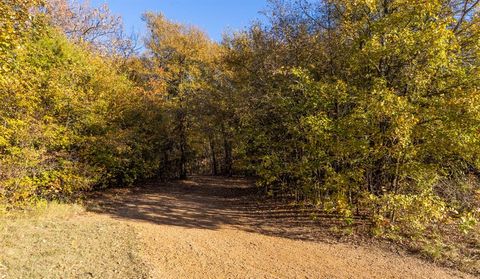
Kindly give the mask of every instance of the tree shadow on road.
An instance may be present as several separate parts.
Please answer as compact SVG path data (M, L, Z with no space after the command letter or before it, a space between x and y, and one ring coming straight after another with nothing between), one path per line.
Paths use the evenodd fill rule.
M266 198L259 194L253 180L242 178L204 177L193 177L188 180L169 182L153 182L145 184L142 188L124 189L114 189L94 194L87 207L89 211L102 214L107 214L115 218L141 222L148 222L160 225L179 226L187 228L216 230L222 228L233 228L255 233L301 240L318 241L332 241L332 235L339 237L345 236L345 224L338 216L326 214L311 208L307 209ZM365 230L366 224L361 219L353 229L358 230Z

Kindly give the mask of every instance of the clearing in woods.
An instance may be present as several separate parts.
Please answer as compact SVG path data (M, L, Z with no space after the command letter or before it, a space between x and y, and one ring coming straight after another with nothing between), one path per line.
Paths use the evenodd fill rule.
M145 188L129 190L115 190L100 194L94 211L129 224L135 227L141 244L140 255L150 268L150 277L157 278L436 278L469 278L469 276L455 271L439 267L403 253L396 253L370 245L357 245L332 242L323 237L325 229L321 224L321 219L313 221L308 212L293 211L284 206L276 206L254 199L254 183L250 180L231 178L194 177L190 180L156 184L152 183Z
M237 178L194 177L188 180L165 183L149 183L142 188L128 189L114 189L94 194L87 206L88 210L80 209L76 213L61 205L52 208L53 215L43 213L36 217L0 219L0 278L229 278L446 278L473 278L468 275L429 263L400 251L390 251L373 243L336 242L329 232L334 218L330 216L320 216L314 221L310 212L280 203L258 199L253 181Z

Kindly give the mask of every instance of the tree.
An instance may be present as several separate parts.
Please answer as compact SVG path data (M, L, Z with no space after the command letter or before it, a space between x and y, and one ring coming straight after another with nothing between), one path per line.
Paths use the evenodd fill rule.
M122 58L127 58L133 55L137 50L137 37L133 35L129 37L125 34L123 22L120 16L112 14L107 4L104 4L99 7L92 7L89 1L65 0L46 0L46 11L49 16L51 24L59 28L75 43L86 43L92 46L98 51L104 55L119 56Z
M177 176L184 179L187 175L188 162L193 155L189 140L192 129L192 122L193 116L192 112L193 102L198 94L202 94L208 86L205 78L209 70L209 64L212 60L211 52L213 45L205 34L196 28L168 21L163 15L148 13L144 17L150 32L149 36L146 41L146 45L149 51L149 56L151 60L151 71L155 74L151 76L152 91L163 96L164 104L170 112L172 125L171 129L172 143L178 153L173 155L179 172Z
M350 1L326 1L272 2L275 8L271 14L271 26L254 25L246 32L236 34L226 42L226 63L234 74L233 79L240 102L241 134L254 167L262 178L261 182L271 194L290 192L298 198L304 198L349 217L360 202L373 204L372 216L378 217L379 223L399 224L416 230L443 218L446 201L435 188L442 181L464 177L469 171L478 169L479 143L476 134L479 128L478 101L478 43L478 5L477 1Z
M14 51L22 45L28 37L30 35L34 34L35 31L40 31L41 29L40 25L42 24L37 17L32 17L30 13L30 9L37 7L42 1L12 0L8 0L0 2L0 74L12 70L14 63Z
M0 207L10 208L36 202L40 199L68 199L74 194L97 187L107 187L113 185L130 185L140 179L156 176L164 166L163 159L156 150L162 150L165 138L163 111L156 99L145 92L141 79L135 79L134 74L142 72L136 68L134 60L124 61L129 68L129 78L118 70L117 60L109 59L81 43L74 43L45 20L42 7L29 1L3 1L0 6L3 17L0 28L5 28L6 35L1 34L2 66L4 62L8 67L2 67L0 78L0 194Z

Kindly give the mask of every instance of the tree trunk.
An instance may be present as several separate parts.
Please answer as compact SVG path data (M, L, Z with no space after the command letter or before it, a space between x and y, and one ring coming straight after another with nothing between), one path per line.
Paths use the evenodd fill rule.
M215 144L211 137L209 137L209 142L211 154L212 168L212 175L216 176L218 175L217 162L215 147Z
M222 132L224 148L224 171L225 175L230 176L228 177L232 176L232 166L233 162L232 157L232 147L225 129L224 125L222 123Z
M179 126L180 154L180 174L179 178L182 179L186 179L187 177L187 154L186 154L188 146L187 145L186 129L185 120L185 116L183 112L181 112L179 116Z

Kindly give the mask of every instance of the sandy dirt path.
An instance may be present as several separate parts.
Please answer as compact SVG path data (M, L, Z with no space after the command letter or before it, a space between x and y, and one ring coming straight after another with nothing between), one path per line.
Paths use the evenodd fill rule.
M272 209L271 205L260 202L254 198L252 180L196 177L190 180L171 183L153 183L142 189L108 191L98 196L99 203L92 210L134 226L137 230L143 259L150 266L152 278L436 278L474 278L465 274L428 263L415 257L382 249L374 245L357 245L333 242L323 237L321 221L312 221L307 212L300 214L281 207Z

